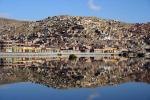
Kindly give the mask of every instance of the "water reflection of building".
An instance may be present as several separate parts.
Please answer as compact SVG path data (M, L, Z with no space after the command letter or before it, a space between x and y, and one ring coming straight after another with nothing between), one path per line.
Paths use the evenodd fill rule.
M5 58L0 60L1 64L3 64L3 66L0 71L2 71L0 74L1 78L0 83L4 83L5 80L11 79L11 81L17 80L21 80L22 82L27 81L29 81L49 86L56 88L63 88L84 87L93 87L106 85L124 83L122 82L137 81L150 83L150 70L147 69L147 67L141 67L149 65L145 59L129 59L120 61L117 63L101 60L96 60L95 61L93 57L89 58L83 57L75 61L70 61L66 59L62 58L52 58L54 59L46 58L10 58ZM13 65L7 66L6 62L8 63ZM19 64L23 64L20 67ZM12 66L14 67L9 67Z
M2 66L7 67L5 66L14 67L19 67L17 66L22 67L32 66L33 64L37 64L35 65L39 66L44 62L56 60L61 60L61 58L54 57L50 58L27 58L20 57L16 58L1 58L0 61L0 66Z
M23 57L9 58L5 57L7 58L1 58L1 62L0 65L3 66L1 65L6 66L29 66L33 64L34 63L39 63L37 64L41 65L39 64L43 62L43 59L45 59L45 61L60 60L60 61L62 60L66 60L69 58L65 57L67 58L62 57L64 58L60 57L51 57L43 58L35 57L37 58L29 57L31 58L25 57L25 58ZM90 62L89 63L91 62L98 61L110 62L113 63L117 63L124 60L127 60L127 58L125 58L117 56L110 56L106 57L108 56L104 57L106 56L103 56L99 57L81 57L76 59L76 61Z

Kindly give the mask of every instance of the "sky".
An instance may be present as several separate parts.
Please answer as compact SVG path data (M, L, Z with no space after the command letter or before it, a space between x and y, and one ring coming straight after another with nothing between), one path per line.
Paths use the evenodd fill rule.
M0 0L0 17L4 17L13 19L24 20L31 20L35 21L36 20L40 20L48 17L49 16L65 15L78 16L95 16L101 18L108 19L112 19L130 23L137 23L150 22L150 0Z

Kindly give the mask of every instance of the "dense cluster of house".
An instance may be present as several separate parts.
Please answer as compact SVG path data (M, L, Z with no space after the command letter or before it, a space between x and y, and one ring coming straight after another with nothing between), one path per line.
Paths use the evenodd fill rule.
M0 47L0 52L5 52L14 53L12 52L19 53L88 53L92 52L97 53L118 53L122 51L117 48L108 47L106 48L93 48L90 46L83 46L81 47L77 45L73 47L59 48L53 47L55 48L41 47L40 45L31 43L32 42L19 43L11 41L3 41L3 43L2 41L0 45L1 49ZM121 49L124 50L126 49Z
M72 50L78 52L89 52L87 51L94 52L115 52L118 50L124 49L128 49L128 51L141 52L145 52L145 47L149 45L149 41L150 23L140 24L129 24L121 22L114 20L107 20L94 17L90 17L68 16L55 16L53 17L49 17L45 19L39 21L22 23L21 25L13 27L10 29L6 28L5 27L3 31L0 30L0 40L4 41L6 45L5 46L9 44L8 42L13 45L12 50L7 47L7 51L12 52L10 51L19 52L39 52L60 51L68 52ZM24 46L15 46L17 45L26 45ZM1 49L3 47L2 46L0 46ZM2 43L0 43L0 45L2 45ZM7 23L6 26L8 26ZM146 48L149 49L149 47ZM12 26L14 25L13 23Z

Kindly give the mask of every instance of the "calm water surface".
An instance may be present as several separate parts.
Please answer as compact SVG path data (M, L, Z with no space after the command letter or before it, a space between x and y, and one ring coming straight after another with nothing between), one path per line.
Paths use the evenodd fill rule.
M147 59L129 59L113 57L93 58L94 57L89 58L83 57L72 61L68 60L68 58L0 58L0 100L150 100L150 61Z
M17 83L13 84L5 85L0 86L0 100L150 100L150 85L143 83L127 83L115 86L108 86L93 88L81 88L75 89L77 88L70 89L66 89L64 90L49 88L45 86L37 84L33 84L33 83L28 82L26 83Z

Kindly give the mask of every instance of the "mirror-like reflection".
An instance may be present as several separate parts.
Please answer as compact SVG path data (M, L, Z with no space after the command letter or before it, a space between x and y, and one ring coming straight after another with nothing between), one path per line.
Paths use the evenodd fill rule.
M19 83L15 83L7 85L4 85L0 86L0 100L150 100L150 85L143 83L134 83L136 82L127 83L115 86L108 86L93 88L83 88L65 89L66 90L59 89L55 89L51 88L38 84L36 84L28 82L23 82Z
M69 60L66 56L66 58L57 57L49 58L51 57L43 58L25 58L19 57L21 58L0 58L0 84L6 84L20 82L31 82L41 84L50 87L62 89L75 88L90 88L102 86L119 84L129 82L141 82L150 83L150 62L148 59L140 58L136 58L130 59L118 57L84 57L78 58L75 60Z

